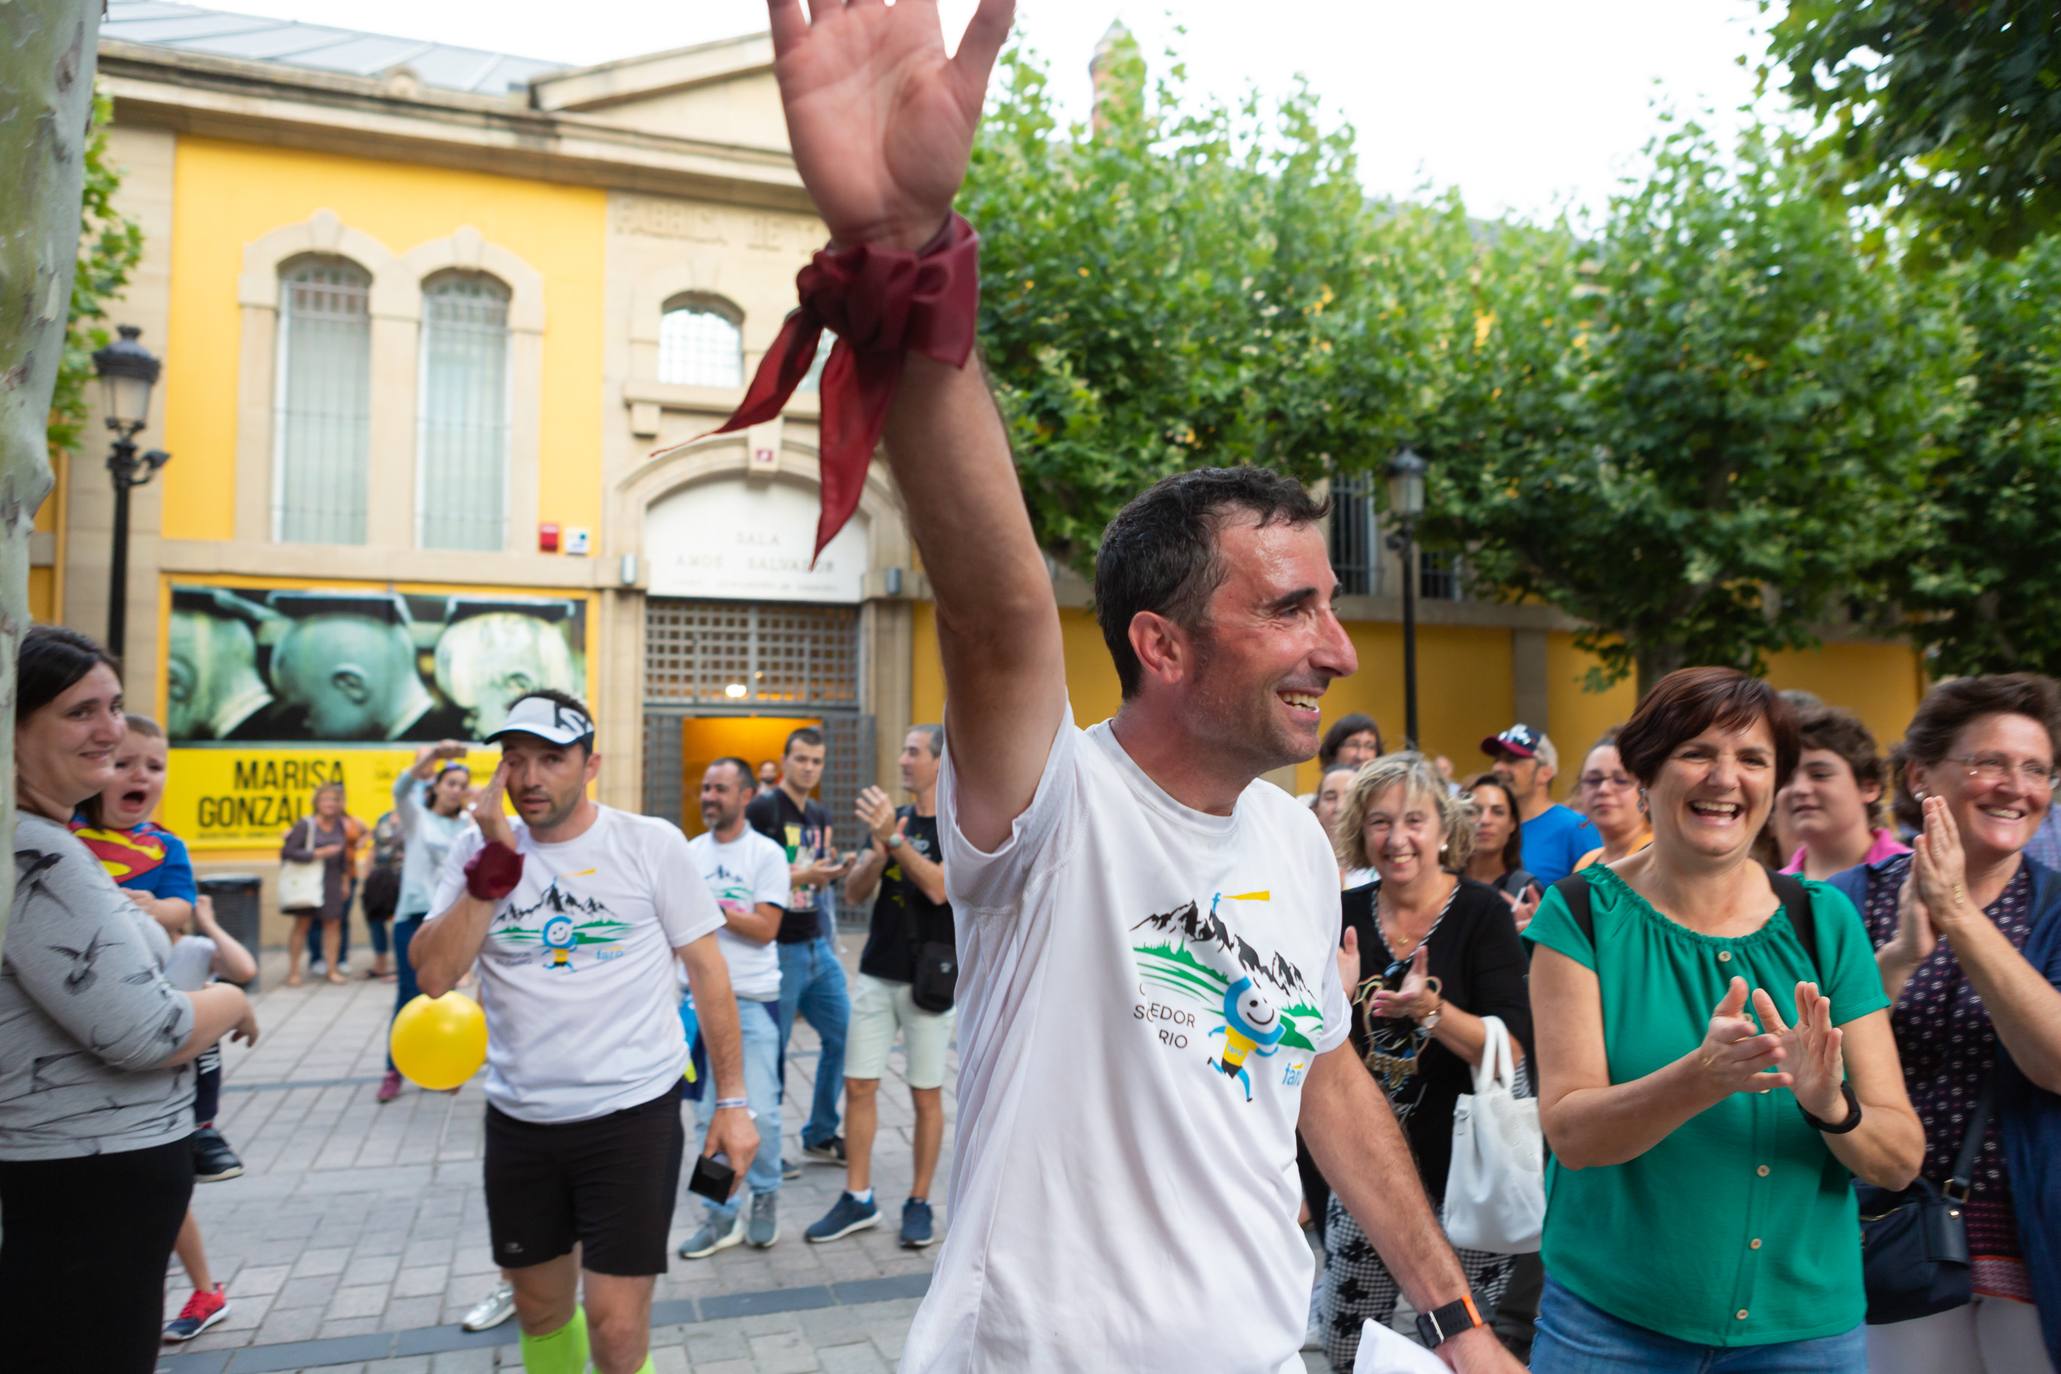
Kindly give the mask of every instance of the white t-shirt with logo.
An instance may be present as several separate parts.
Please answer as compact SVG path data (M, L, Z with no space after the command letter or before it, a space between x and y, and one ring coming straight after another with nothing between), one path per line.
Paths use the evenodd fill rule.
M487 1097L492 1106L517 1119L543 1124L587 1120L651 1101L679 1080L688 1054L679 1016L674 951L721 927L724 922L679 829L668 822L604 807L584 834L561 844L537 844L520 820L511 820L515 846L526 858L517 888L497 904L478 960L480 997L489 1028ZM456 838L439 877L429 920L441 919L465 891L464 866L485 844L476 828Z
M783 907L788 899L791 874L784 850L746 824L739 839L723 844L709 831L689 840L689 849L702 876L718 903L730 901L751 910L763 902ZM781 989L778 949L773 941L756 941L739 934L726 923L719 933L719 945L727 961L734 996L759 1001L777 1001Z
M947 748L938 791L940 834L958 938L960 1079L949 1229L900 1365L905 1374L1103 1369L1299 1371L1313 1260L1296 1222L1300 1192L1294 1137L1304 1079L1315 1057L1346 1039L1348 1010L1335 959L1341 924L1336 858L1315 815L1269 782L1248 785L1229 817L1211 816L1176 803L1127 756L1106 722L1083 733L1068 721L1059 729L1034 798L1000 849L983 854L957 828L954 761Z

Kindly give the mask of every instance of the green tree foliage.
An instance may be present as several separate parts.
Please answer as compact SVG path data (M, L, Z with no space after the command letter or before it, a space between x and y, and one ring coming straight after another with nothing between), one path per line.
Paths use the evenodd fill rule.
M1967 674L2022 669L2061 673L2061 491L2061 320L2053 308L2061 296L2061 238L2049 236L2008 261L1979 256L1942 275L1941 287L1954 295L1976 348L1966 409L1951 446L1913 511L1908 552L1890 569L1889 586L1911 616L1911 632L1941 674Z
M1577 642L1603 658L1593 686L1636 673L1641 687L1691 661L1761 667L1767 652L1812 643L1813 631L1862 595L1857 570L1879 565L1903 539L1902 514L1919 486L1962 359L1951 320L1917 305L1894 273L1870 270L1856 231L1764 133L1749 132L1729 159L1692 123L1656 141L1651 176L1614 198L1599 235L1579 243L1566 230L1507 232L1485 253L1473 307L1481 319L1474 347L1455 350L1455 381L1427 432L1434 448L1435 532L1467 542L1478 579L1501 596L1541 598L1587 623Z
M1104 51L1094 127L1059 128L1043 66L1020 50L1005 57L999 95L985 118L960 206L984 236L981 342L1011 434L1035 528L1045 549L1085 572L1107 519L1144 485L1183 468L1253 460L1308 478L1379 465L1435 387L1440 310L1423 308L1443 290L1444 260L1465 252L1466 224L1457 205L1371 207L1357 179L1351 128L1325 128L1316 98L1302 88L1270 109L1254 95L1235 107L1189 98L1178 63L1155 83L1127 38Z
M2061 206L2061 12L2048 0L1867 0L1787 0L1782 17L1771 28L1771 57L1789 70L1787 93L1821 122L1819 150L1859 202L1892 207L1922 233L1909 250L1920 261L1981 251L2006 257L2055 225ZM1778 8L1769 0L1760 0L1764 12Z
M47 440L53 465L61 453L77 453L89 407L88 390L95 377L91 353L112 341L105 322L108 303L121 295L142 255L143 241L140 226L117 208L114 202L121 175L108 156L106 131L112 119L112 102L103 94L96 92L91 133L85 148L81 231L71 291L64 350L49 414Z

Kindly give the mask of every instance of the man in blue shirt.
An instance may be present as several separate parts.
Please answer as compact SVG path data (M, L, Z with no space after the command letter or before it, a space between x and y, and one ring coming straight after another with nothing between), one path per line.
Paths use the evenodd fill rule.
M1600 843L1594 828L1580 814L1551 800L1550 783L1557 774L1557 751L1546 735L1520 722L1482 742L1482 751L1493 760L1493 770L1508 781L1519 803L1523 865L1545 887L1570 874L1579 858Z

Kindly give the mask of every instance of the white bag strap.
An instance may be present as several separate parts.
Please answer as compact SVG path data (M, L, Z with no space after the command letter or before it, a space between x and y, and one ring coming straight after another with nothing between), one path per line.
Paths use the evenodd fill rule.
M1500 1086L1506 1093L1513 1090L1514 1066L1507 1028L1498 1016L1483 1016L1482 1020L1484 1031L1484 1043L1481 1063L1473 1067L1474 1091L1477 1096L1487 1094L1492 1087Z

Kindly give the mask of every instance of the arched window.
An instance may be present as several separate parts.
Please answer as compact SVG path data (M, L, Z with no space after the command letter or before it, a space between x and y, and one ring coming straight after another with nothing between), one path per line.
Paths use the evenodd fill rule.
M687 299L668 304L660 323L659 381L713 387L742 387L744 379L741 328L734 317L711 304Z
M835 333L826 328L820 333L818 348L810 367L797 389L804 392L815 392L820 390L821 378L836 339Z
M418 412L417 542L425 548L500 550L506 539L509 420L507 323L511 290L496 278L479 272L448 271L430 278L423 289Z
M274 537L280 541L348 544L365 542L370 398L370 274L353 262L336 257L302 257L281 267L275 424Z

